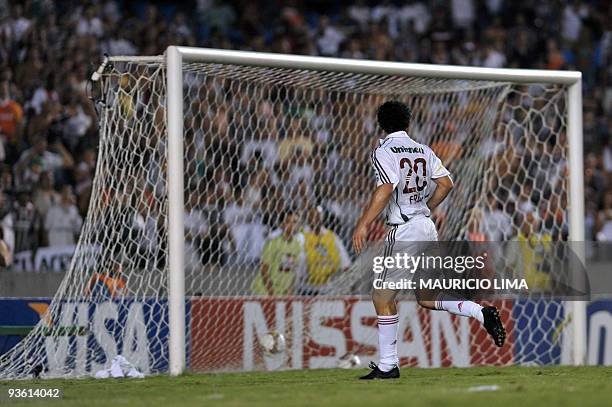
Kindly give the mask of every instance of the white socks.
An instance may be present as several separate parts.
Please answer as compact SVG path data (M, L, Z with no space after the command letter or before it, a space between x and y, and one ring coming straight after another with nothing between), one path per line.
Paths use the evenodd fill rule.
M396 365L399 365L399 360L397 350L397 340L399 320L397 313L396 315L386 316L378 316L378 325L379 343L380 361L378 365L379 369L384 372L389 371Z
M397 314L388 316L378 316L378 326L379 344L380 360L378 366L382 372L390 371L394 366L399 365L399 361L397 349L399 318ZM481 311L483 307L474 302L466 300L459 300L452 298L444 299L440 298L434 302L437 310L444 310L452 314L474 318L483 323L483 315Z
M484 322L483 315L481 311L483 307L476 303L471 301L465 300L451 300L439 299L435 301L435 305L436 309L440 310L444 310L452 314L468 317L471 317L476 319L482 323Z

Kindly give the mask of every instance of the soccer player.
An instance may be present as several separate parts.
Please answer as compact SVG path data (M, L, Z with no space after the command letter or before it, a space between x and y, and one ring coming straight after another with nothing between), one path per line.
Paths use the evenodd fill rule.
M447 196L453 188L453 182L448 171L430 148L413 140L407 133L411 118L411 111L405 104L391 100L378 107L377 122L388 135L372 153L372 163L378 185L356 226L352 239L355 251L359 253L363 250L370 225L386 207L386 222L391 228L386 237L386 255L392 254L394 242L419 242L438 241L437 231L434 223L430 218L430 214ZM399 320L395 299L399 290L374 289L372 297L378 317L379 351L380 355L379 364L370 363L371 372L360 378L365 380L398 378L400 374L397 346ZM443 310L456 315L474 318L481 322L498 347L503 345L506 334L500 319L498 310L494 307L483 307L476 303L440 293L423 297L417 290L416 297L419 305L431 310ZM383 272L383 280L394 281L393 270ZM435 190L430 194L432 183L436 184ZM407 253L416 256L421 253Z

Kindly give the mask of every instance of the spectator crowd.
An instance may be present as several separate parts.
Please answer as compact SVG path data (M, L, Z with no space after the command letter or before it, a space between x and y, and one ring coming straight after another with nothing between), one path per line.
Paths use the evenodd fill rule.
M161 55L168 45L178 45L409 62L517 68L581 70L583 80L586 220L586 240L612 241L612 8L606 0L580 1L567 0L515 1L500 0L370 1L234 1L200 0L187 2L102 0L98 1L0 0L0 234L12 255L46 246L73 246L89 207L99 136L96 111L88 93L88 78L106 52L111 55ZM279 143L255 137L233 153L244 166L255 154L262 164L250 183L237 189L231 176L218 171L211 175L216 186L208 186L206 201L224 200L223 213L215 213L215 222L229 224L236 218L254 216L244 203L257 201L264 206L273 200L261 200L262 191L286 200L282 193L269 188L275 181L266 163L292 161L288 182L297 187L295 197L312 196L307 186L318 170L308 158L317 147L336 135L325 123L325 111L316 111L319 121L288 120L284 123L267 122L271 126L285 126ZM249 228L210 235L198 211L198 203L186 196L188 240L192 234L207 234L205 247L222 247L221 237L230 235L233 245L245 245L257 252L249 260L256 260L263 249L264 230ZM341 188L331 191L324 209L339 222L348 224L358 214L360 202L338 200L345 191ZM490 227L492 217L507 218L491 194L487 198L490 204L473 223L487 239L511 238L512 233ZM227 111L219 109L209 121L217 131L231 125ZM519 197L522 212L530 212L530 205L538 205L528 186ZM354 160L351 148L334 151L339 159ZM307 211L319 202L295 202L291 205ZM262 103L257 114L265 117L272 107ZM304 126L313 126L311 138L304 138ZM340 239L348 244L348 234L337 230ZM562 155L551 147L550 157ZM562 196L554 205L567 205ZM372 112L355 112L366 116Z

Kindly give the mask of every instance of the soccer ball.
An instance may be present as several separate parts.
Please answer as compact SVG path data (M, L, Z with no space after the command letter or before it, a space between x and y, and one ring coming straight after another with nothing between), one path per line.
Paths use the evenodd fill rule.
M348 369L359 367L361 363L359 356L356 355L351 353L348 353L344 355L338 360L337 365L339 368Z
M272 354L276 354L280 353L284 351L286 346L286 342L284 336L280 333L276 331L272 331L267 333L260 337L259 341L261 346L265 353Z

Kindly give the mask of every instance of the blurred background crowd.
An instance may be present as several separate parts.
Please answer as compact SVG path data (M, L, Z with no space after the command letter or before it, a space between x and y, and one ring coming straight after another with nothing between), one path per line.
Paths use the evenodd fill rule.
M513 68L574 69L583 73L586 222L586 240L612 240L612 11L609 1L528 0L524 1L485 0L393 1L227 1L203 0L178 2L102 0L98 1L0 0L0 217L2 236L13 254L46 246L68 246L75 243L88 207L96 161L99 134L96 112L88 95L88 78L106 52L111 55L161 55L169 44L364 59ZM249 188L232 189L231 180L219 173L216 183L227 186L225 213L216 215L219 224L223 218L251 215L241 212L242 202L268 183L264 170ZM284 155L289 146L302 143L301 151L310 154L312 143L296 136L304 122L287 121L287 142L268 147L260 140L253 141L262 154ZM297 184L314 175L304 156L295 162L296 169L289 176ZM211 119L216 127L229 126L226 111ZM333 208L333 202L326 210L342 215L360 208ZM244 161L250 158L249 145L234 155ZM350 150L337 152L350 160ZM258 244L259 235L245 238ZM537 196L526 197L537 205ZM208 246L221 244L207 241Z

